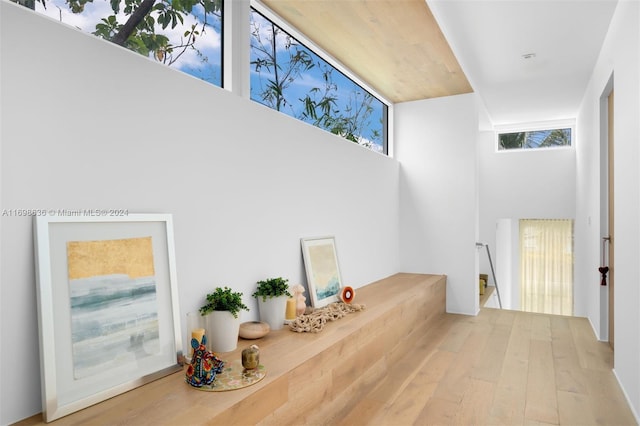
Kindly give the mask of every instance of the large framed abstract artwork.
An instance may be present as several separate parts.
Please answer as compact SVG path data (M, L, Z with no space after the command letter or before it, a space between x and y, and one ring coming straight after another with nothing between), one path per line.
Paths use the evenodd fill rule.
M119 217L81 216L36 216L34 222L34 228L42 395L44 421L49 422L179 370L182 355L172 219L169 214L139 214Z
M342 282L338 260L335 239L333 236L324 237L302 238L301 241L303 257L307 280L312 306L315 308L323 307L333 302L339 301L339 294L342 287Z

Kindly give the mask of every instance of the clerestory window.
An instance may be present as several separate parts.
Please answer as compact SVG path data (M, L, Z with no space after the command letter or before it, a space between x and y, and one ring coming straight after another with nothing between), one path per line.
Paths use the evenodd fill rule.
M305 45L282 28L285 23L278 25L251 6L250 13L250 78L250 98L255 101L377 152L388 154L388 115L389 105L345 69L327 60L325 55L309 43ZM223 0L13 0L40 13L85 32L115 43L156 61L223 88Z
M77 28L85 32L113 42L156 61L218 86L222 86L222 14L223 0L110 0L18 0L18 2L54 19Z
M572 145L572 128L559 128L557 129L533 130L498 134L498 150L514 150L533 149L546 148L569 147Z
M387 150L386 134L387 105L349 78L339 70L256 10L251 8L251 41L250 62L251 68L250 87L251 99L300 120L320 128L375 151L386 154Z

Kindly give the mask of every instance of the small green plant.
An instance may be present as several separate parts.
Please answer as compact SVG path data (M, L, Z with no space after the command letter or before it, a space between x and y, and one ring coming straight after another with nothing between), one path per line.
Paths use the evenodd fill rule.
M292 297L288 290L288 279L284 279L280 277L276 278L272 278L256 282L258 286L256 291L252 295L252 297L262 297L262 301L266 301L267 297L271 298L280 296L285 295Z
M199 309L201 315L205 315L213 311L229 311L236 318L238 318L238 314L241 309L249 311L249 309L242 301L242 297L243 293L239 292L234 292L228 287L226 286L222 288L217 286L213 293L207 294L206 298L207 303Z

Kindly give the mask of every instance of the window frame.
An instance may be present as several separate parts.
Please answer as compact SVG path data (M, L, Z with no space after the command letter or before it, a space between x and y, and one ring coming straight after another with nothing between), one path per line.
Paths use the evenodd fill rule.
M575 120L558 120L532 123L528 123L494 126L494 131L495 135L494 146L495 152L500 153L506 153L539 152L553 150L575 150L576 134L576 127ZM570 145L527 148L527 147L504 149L500 149L500 135L514 133L522 133L538 131L543 131L558 130L561 129L570 129L571 134L570 141Z
M393 142L392 144L393 126L392 120L393 114L393 104L387 99L367 84L342 63L318 46L298 30L261 2L258 0L249 0L249 10L252 8L293 37L299 42L344 75L369 93L386 107L383 112L383 119L386 119L386 126L383 125L382 133L383 143L381 154L389 157L393 157L392 152ZM250 45L246 45L247 53L250 49ZM375 151L367 148L368 151L377 152ZM249 15L245 18L249 21Z

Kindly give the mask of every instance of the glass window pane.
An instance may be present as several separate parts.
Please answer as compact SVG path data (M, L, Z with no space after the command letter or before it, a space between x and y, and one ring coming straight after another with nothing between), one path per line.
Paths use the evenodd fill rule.
M520 149L523 147L523 143L525 138L525 132L519 132L515 133L499 134L499 149Z
M527 132L527 137L526 148L532 148L550 147L559 146L570 146L571 134L571 129L554 129L552 130L543 130Z
M386 105L343 74L334 67L254 9L251 9L251 99L262 104L376 151L385 153Z
M502 133L498 135L498 150L527 149L544 148L566 146L571 146L571 128L540 130L509 133Z
M183 0L179 1L161 0L152 1L148 0L37 0L35 4L35 10L83 31L114 42L159 62L177 69L218 86L222 85L221 77L222 49L221 37L222 15L222 0ZM133 23L133 28L127 32L125 23ZM134 13L139 10L144 11L139 20ZM146 6L151 8L145 13Z

